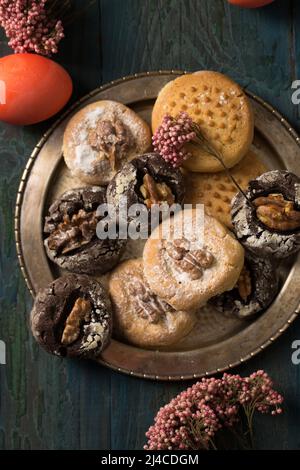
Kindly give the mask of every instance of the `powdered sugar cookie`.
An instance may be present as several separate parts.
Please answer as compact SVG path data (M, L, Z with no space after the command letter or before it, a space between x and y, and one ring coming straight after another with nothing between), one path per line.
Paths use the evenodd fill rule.
M278 278L274 261L271 257L261 257L252 254L248 251L245 251L245 264L235 287L230 291L225 292L219 296L213 298L210 302L216 309L227 316L231 315L235 315L240 318L245 319L249 319L265 310L271 303L275 297L278 291Z
M114 270L109 279L109 291L111 298L113 307L114 331L117 336L124 339L133 344L144 348L163 347L174 344L190 332L196 321L194 314L181 311L176 311L169 305L154 294L150 289L144 278L143 271L143 264L142 259L125 261Z
M203 237L199 237L200 229L196 222L196 210L192 209L177 213L171 221L166 220L154 230L145 245L143 254L144 266L144 275L151 289L160 297L178 310L187 310L196 308L206 303L210 298L234 287L242 269L244 261L244 251L242 247L229 230L214 218L205 214L204 218ZM176 229L184 214L185 220L183 225L189 229L181 236L177 236ZM167 224L170 224L168 234Z
M234 229L237 237L245 247L256 255L265 256L270 256L278 259L282 259L292 255L299 251L300 247L300 179L297 175L285 170L272 170L251 181L250 182L246 200L241 194L237 194L232 202L232 208L231 212Z
M190 204L204 204L206 213L214 217L231 229L232 225L230 212L231 208L231 201L238 191L237 188L229 177L226 171L215 173L202 173L188 172L185 177L186 181L186 190L185 203ZM249 151L245 157L236 165L230 171L230 172L242 189L246 190L250 180L257 178L267 170L266 166L262 163L254 152Z
M63 141L63 153L66 164L74 176L78 177L83 181L90 184L108 184L113 176L125 162L129 161L137 155L146 152L151 145L151 134L148 125L133 111L121 103L103 100L93 103L85 107L73 116L66 128Z
M125 201L128 208L139 205L139 213L142 208L147 209L145 219L143 224L141 221L137 222L140 226L140 231L151 229L151 218L152 210L155 205L158 208L165 205L169 207L175 204L180 205L183 200L185 192L184 178L180 169L173 168L159 155L155 153L149 153L140 156L125 164L121 170L116 174L107 187L107 202L119 210L123 206ZM128 221L140 219L140 217L132 214L130 217L128 214ZM158 217L156 226L162 218Z
M64 357L73 357L77 356L95 359L108 344L110 340L112 323L111 307L108 297L101 283L85 275L68 274L68 275L58 278L37 294L30 320L32 333L37 341L47 352Z
M175 118L181 111L186 112L199 127L203 134L209 142L222 156L224 162L229 169L242 159L249 149L253 139L254 127L254 121L252 109L249 100L239 85L228 77L220 73L211 71L202 71L197 73L183 75L170 82L161 90L155 103L152 115L152 128L154 133L167 113ZM187 150L193 154L184 164L187 169L198 172L211 172L222 171L223 167L217 159L200 147L187 143Z

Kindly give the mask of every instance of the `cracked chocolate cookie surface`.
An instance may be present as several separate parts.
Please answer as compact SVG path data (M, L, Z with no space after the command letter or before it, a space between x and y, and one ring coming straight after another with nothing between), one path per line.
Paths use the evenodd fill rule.
M217 310L226 315L235 315L243 319L251 318L266 309L271 303L278 292L278 278L274 264L270 257L258 257L247 251L245 253L245 263L239 278L235 286L232 290L225 292L219 296L213 298L210 302Z
M112 323L110 302L101 284L95 280L85 275L69 274L57 279L47 287L38 293L31 314L31 328L36 341L48 352L60 356L81 356L89 358L96 358L108 344L110 339Z
M160 206L164 204L168 206L175 204L181 205L184 198L185 188L183 176L180 170L172 168L169 164L165 162L159 154L153 153L149 153L140 156L134 159L129 163L125 164L121 170L116 174L108 186L107 191L107 199L108 203L116 207L121 207L125 204L129 208L135 204L143 204L148 212L153 205ZM129 219L134 219L134 214L131 218L129 215Z
M300 247L300 178L292 173L280 170L274 170L265 173L254 180L250 181L247 196L248 200L240 193L233 199L231 213L233 226L236 234L239 240L246 248L259 255L269 255L279 259L285 258L299 251Z
M97 213L98 207L106 202L106 189L102 187L89 187L85 188L74 189L66 192L56 201L51 206L45 220L44 232L46 237L44 242L47 254L50 259L60 267L72 272L89 274L96 273L104 273L112 268L119 260L125 247L125 241L116 239L99 239L97 235L97 225L101 218Z

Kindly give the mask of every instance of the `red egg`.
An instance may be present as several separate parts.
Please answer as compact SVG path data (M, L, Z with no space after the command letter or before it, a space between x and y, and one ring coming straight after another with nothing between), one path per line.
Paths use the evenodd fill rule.
M264 6L269 4L273 2L275 0L228 0L229 3L243 7L250 8L255 8Z
M13 124L22 125L27 125L36 123L47 119L54 115L63 108L71 96L73 87L71 78L64 68L55 62L42 56L34 54L12 54L4 57L0 59L0 120Z

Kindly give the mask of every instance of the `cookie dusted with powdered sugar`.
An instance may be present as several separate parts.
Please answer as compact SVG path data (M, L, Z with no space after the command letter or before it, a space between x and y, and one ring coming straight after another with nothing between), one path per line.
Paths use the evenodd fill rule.
M249 182L249 189L247 193L247 199L241 194L237 194L233 200L231 213L233 226L237 237L244 246L255 254L260 256L267 255L280 259L285 258L299 251L300 247L300 178L291 172L280 170L272 170Z
M150 287L154 293L178 310L184 310L195 309L206 303L210 298L234 287L240 275L244 262L244 250L231 232L215 218L205 215L203 221L197 222L197 210L184 210L175 215L171 222L166 220L154 230L145 245L143 255L145 277ZM183 223L183 231L178 230Z
M148 124L132 110L118 102L103 100L88 105L75 114L68 123L63 137L63 154L65 161L72 174L84 182L90 184L107 185L113 176L124 164L139 154L146 152L151 147L151 133Z
M179 210L185 194L185 188L184 179L182 173L179 169L173 168L157 153L147 153L134 159L129 163L125 164L121 170L116 174L110 183L107 188L107 202L117 208L117 210L121 209L125 203L128 209L136 204L144 206L147 217L147 221L146 226L151 226L151 219L150 215L153 211L154 207L159 210L163 206L167 209L171 206L179 204ZM135 215L128 215L128 221L135 219ZM143 231L146 227L140 227Z
M31 316L31 327L33 335L39 344L48 352L59 356L68 357L80 356L88 358L96 358L108 344L110 339L112 322L111 317L111 308L109 300L101 284L88 276L70 274L56 280L37 294Z
M166 347L176 343L190 332L196 322L196 316L191 312L177 311L152 292L143 274L143 263L142 259L125 261L114 270L111 275L109 281L109 291L112 302L114 323L114 333L120 338L140 347L149 348L153 348Z
M210 300L211 304L219 311L227 316L234 315L242 319L247 319L251 318L265 310L271 303L278 292L278 277L274 263L272 259L268 257L259 257L247 251L245 253L245 263L239 278L234 288L230 291L226 292Z

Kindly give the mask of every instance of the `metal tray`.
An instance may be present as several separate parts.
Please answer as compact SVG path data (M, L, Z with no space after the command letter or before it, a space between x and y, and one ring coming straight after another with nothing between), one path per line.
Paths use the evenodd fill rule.
M157 351L140 349L113 339L110 345L103 353L97 362L115 370L139 377L160 380L184 380L200 377L229 369L247 360L272 343L292 322L300 311L300 264L296 256L281 268L281 289L275 301L267 311L254 321L250 323L236 319L226 318L211 309L204 308L199 312L197 325L191 334L171 350ZM82 186L79 181L71 177L63 161L61 150L63 133L67 122L74 113L87 104L102 99L110 99L122 102L129 106L149 122L153 104L160 89L168 82L184 72L178 71L162 71L138 74L115 81L101 87L75 103L43 137L37 145L27 163L19 188L16 205L15 226L17 252L22 272L28 287L32 295L62 273L48 260L44 250L42 233L43 217L50 203L66 189ZM261 99L247 92L253 106L255 115L255 137L253 145L254 150L270 168L285 168L297 174L298 165L300 138L279 113ZM142 247L138 244L129 246L126 256L131 257L139 254Z

